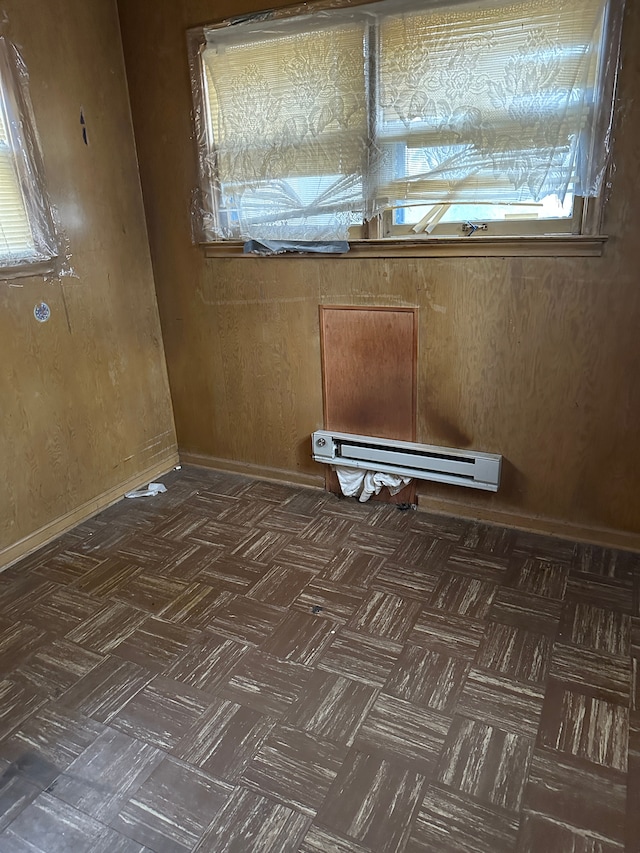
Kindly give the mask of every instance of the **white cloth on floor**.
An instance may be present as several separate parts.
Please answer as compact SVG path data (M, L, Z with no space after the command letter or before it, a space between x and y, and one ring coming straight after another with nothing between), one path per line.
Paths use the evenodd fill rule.
M346 496L359 496L359 502L365 502L374 494L378 495L384 486L388 487L391 495L396 495L406 485L410 483L413 478L383 472L369 471L341 466L334 466L342 492Z

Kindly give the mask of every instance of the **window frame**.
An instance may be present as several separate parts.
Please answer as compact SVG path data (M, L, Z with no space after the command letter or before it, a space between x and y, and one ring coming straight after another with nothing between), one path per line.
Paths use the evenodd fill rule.
M488 228L472 234L451 235L451 229L434 229L433 233L415 233L410 225L400 227L392 224L393 209L389 208L372 219L350 229L348 254L331 256L335 258L375 257L536 256L601 256L608 237L601 232L606 197L604 191L611 168L611 159L609 155L599 196L584 198L575 195L572 217L560 220L546 219L528 219L505 234L498 221L488 222ZM206 257L257 257L243 252L244 240L219 238L212 240L204 238L194 219L204 212L215 221L218 214L219 181L215 171L216 151L210 131L209 110L203 79L205 67L200 58L200 50L206 43L205 32L247 21L274 20L370 4L371 0L313 0L303 5L292 5L237 18L226 19L188 30L187 40L193 95L195 104L196 140L206 138L209 155L205 161L210 180L202 182L192 201L193 241L202 248ZM601 97L607 108L601 112L616 117L616 96L622 22L621 5L615 0L609 0L608 17L604 27L604 37L614 38L617 49L613 61L607 62L601 81ZM373 49L370 53L370 66L368 76L369 98L375 100L377 58ZM555 231L544 224L562 221L566 226ZM612 126L600 125L596 131L608 136ZM370 120L376 123L376 109L371 106ZM370 43L377 45L375 32L369 34ZM208 204L202 205L203 194L208 195ZM319 257L298 252L297 257ZM201 178L204 160L200 156Z
M22 276L45 275L55 272L60 250L54 221L47 193L44 187L42 158L38 142L33 111L27 88L27 71L17 49L4 38L0 38L0 107L8 138L8 156L12 161L22 198L24 212L30 228L34 247L32 254L16 263L10 262L10 258L0 253L0 281Z

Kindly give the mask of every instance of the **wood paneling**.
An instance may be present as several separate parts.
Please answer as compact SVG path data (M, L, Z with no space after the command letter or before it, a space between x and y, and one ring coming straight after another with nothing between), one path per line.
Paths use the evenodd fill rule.
M50 282L34 277L0 284L0 395L2 410L0 453L3 486L0 490L0 563L19 554L12 545L22 542L25 549L38 542L29 536L58 532L57 519L77 520L77 513L96 511L99 498L124 484L169 467L175 459L176 444L139 182L116 9L112 0L64 0L50 5L39 0L6 0L1 8L8 22L2 31L20 46L29 71L34 112L42 145L48 189L68 240L77 277ZM32 308L43 299L51 306L51 319L43 325L35 321ZM87 121L88 145L84 144L80 119L81 108Z
M320 306L320 323L325 429L407 441L415 441L417 327L416 312L411 309L332 307Z
M158 0L152 11L145 0L123 0L119 4L138 150L180 448L188 452L313 476L318 467L310 458L309 433L322 426L322 405L318 305L418 306L419 314L417 441L502 453L505 459L503 485L496 495L434 484L421 485L421 502L443 499L473 514L474 508L538 523L542 518L584 529L627 531L640 545L640 445L636 439L640 420L640 383L635 379L640 355L640 242L638 238L640 167L637 140L640 135L640 55L633 47L640 39L640 5L627 4L614 150L615 168L608 181L604 228L610 237L600 258L499 258L209 259L190 243L189 198L197 177L190 119L191 103L184 30L207 20L257 11L261 0L222 0L213 8L209 0Z

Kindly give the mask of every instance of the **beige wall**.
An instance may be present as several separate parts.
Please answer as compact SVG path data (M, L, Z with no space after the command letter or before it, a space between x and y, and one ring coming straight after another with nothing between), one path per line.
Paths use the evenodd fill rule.
M503 486L497 495L422 484L421 504L612 542L640 545L640 384L636 378L640 353L640 150L637 143L640 133L640 54L632 46L640 42L640 4L628 4L611 200L606 209L605 230L611 236L602 259L410 259L404 260L206 259L190 240L189 195L196 182L185 29L212 19L257 10L259 2L192 0L122 0L119 6L149 230L180 448L192 457L252 470L278 469L286 478L321 479L309 455L309 433L322 425L318 304L417 305L420 310L418 400L418 440L498 452L506 457Z
M138 481L150 470L168 469L175 460L175 436L139 181L116 8L114 0L4 0L1 10L9 20L4 32L20 47L30 73L32 101L42 144L48 189L68 237L77 278L49 283L35 277L0 284L0 392L2 427L0 431L0 566L109 500L122 494L122 484ZM43 299L53 311L47 324L36 323L32 308ZM82 143L80 120L81 107L87 122L89 145Z

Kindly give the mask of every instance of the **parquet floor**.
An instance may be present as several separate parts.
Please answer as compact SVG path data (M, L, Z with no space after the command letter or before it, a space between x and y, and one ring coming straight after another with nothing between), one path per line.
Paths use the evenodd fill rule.
M195 469L183 469L164 478L169 492L155 498L121 502L0 575L0 853L179 853L212 851L330 853L507 853L611 853L640 850L640 743L636 670L640 647L640 556L395 508Z

